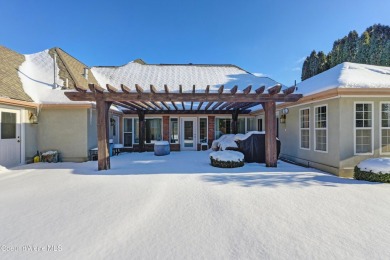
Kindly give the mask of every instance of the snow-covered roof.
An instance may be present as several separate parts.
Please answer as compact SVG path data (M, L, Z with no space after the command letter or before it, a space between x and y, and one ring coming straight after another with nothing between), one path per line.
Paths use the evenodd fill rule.
M71 79L70 72L76 77L74 68L77 67L73 64L64 65L64 61L58 56L56 62L54 62L53 53L55 52L58 54L62 50L55 48L45 50L44 51L32 54L24 55L25 61L18 67L18 75L22 84L25 93L30 96L35 103L42 104L88 104L91 102L78 102L70 101L64 94L64 89L61 88L64 86L64 75L68 76L69 81L74 82L75 79ZM54 80L57 86L54 89ZM68 70L74 70L71 72Z
M344 62L330 69L308 79L296 85L298 88L297 93L301 93L305 96L336 88L390 88L390 67L362 64L348 62Z
M194 84L197 92L204 92L208 84L210 87L210 91L216 91L221 85L225 85L225 91L228 91L237 84L239 91L245 89L248 85L252 85L252 93L257 88L264 85L267 87L274 86L277 82L267 77L258 77L234 65L203 65L189 64L185 65L175 64L145 64L135 61L119 67L94 67L91 69L94 75L101 86L108 84L118 88L123 84L133 89L136 84L140 85L146 92L150 92L150 85L156 86L157 91L164 91L165 83L173 93L178 91L181 84L184 92L191 92Z

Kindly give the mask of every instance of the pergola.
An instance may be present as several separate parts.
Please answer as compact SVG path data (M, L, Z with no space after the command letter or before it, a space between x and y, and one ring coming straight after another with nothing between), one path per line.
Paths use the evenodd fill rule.
M139 120L139 149L143 151L145 140L145 114L232 114L232 132L237 134L237 119L239 114L246 114L250 112L249 108L262 104L265 114L265 145L266 153L265 155L267 167L277 167L276 126L276 102L295 102L301 98L302 94L294 94L296 87L292 86L281 91L282 85L278 84L267 89L264 85L251 92L252 86L250 85L238 93L238 86L235 86L229 90L224 90L224 85L220 86L217 91L210 91L209 85L201 93L196 91L195 85L193 85L192 90L184 92L182 86L179 86L179 90L174 92L170 90L168 86L164 84L164 91L160 92L152 85L150 85L150 91L146 91L136 83L134 91L122 84L119 89L107 84L106 89L94 84L89 84L89 90L75 86L76 91L68 92L64 93L71 101L91 101L96 102L97 116L98 146L98 170L105 170L110 169L110 160L108 148L109 143L109 131L108 127L109 113L110 105L115 104L128 110L123 113L134 114L138 114ZM190 108L185 107L184 102L190 102Z

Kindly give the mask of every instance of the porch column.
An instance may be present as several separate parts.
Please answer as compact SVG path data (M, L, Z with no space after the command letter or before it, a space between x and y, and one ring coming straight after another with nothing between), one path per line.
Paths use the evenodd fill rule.
M145 114L143 110L139 110L138 112L139 124L139 152L144 152L145 150Z
M108 123L109 117L108 113L112 102L106 102L102 97L96 97L97 121L98 143L98 170L106 170L110 169L110 160L108 148L109 144L109 125Z
M232 132L233 134L237 134L238 132L238 109L234 109L236 110L233 110L232 115Z
M265 156L266 166L269 167L277 167L277 153L276 130L276 105L274 101L269 101L271 102L265 102L263 106L265 113Z

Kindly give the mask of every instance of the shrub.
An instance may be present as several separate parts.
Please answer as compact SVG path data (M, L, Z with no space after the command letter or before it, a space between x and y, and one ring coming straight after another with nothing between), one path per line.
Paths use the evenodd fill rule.
M384 173L380 172L378 173L374 173L371 171L365 171L361 170L358 166L355 166L354 171L354 178L357 180L364 180L373 182L377 182L390 183L390 173Z
M244 166L244 156L242 153L235 151L228 151L224 150L226 151L219 151L210 153L210 155L211 165L215 167L226 168L233 168L240 167Z
M211 163L212 166L222 168L233 168L240 167L244 166L244 161L238 160L240 161L221 161L212 157L210 157Z

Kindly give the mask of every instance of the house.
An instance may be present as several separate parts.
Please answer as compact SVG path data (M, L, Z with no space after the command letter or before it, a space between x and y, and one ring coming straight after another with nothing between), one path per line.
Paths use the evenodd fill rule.
M390 67L377 66L344 62L324 72L297 84L297 91L304 94L303 98L296 102L278 104L277 109L280 120L278 134L282 144L281 153L281 158L294 162L323 170L339 176L352 177L354 167L362 160L372 157L390 157ZM254 114L261 117L264 111L255 111Z
M0 101L0 121L1 125L0 154L0 164L7 167L31 161L37 151L58 150L63 161L84 161L88 159L89 150L98 146L98 130L109 128L109 137L116 143L122 143L125 149L132 151L152 150L154 141L165 140L170 142L172 150L200 150L200 143L210 143L221 135L227 133L244 133L248 131L262 129L264 123L250 112L260 106L260 101L290 101L299 99L300 95L292 94L291 88L281 94L282 85L267 77L258 77L234 65L188 64L147 64L139 59L122 66L108 67L97 66L90 68L60 48L54 48L30 55L23 55L4 47L0 47L1 68ZM117 92L122 87L121 94L130 96L138 92L136 100L109 102L108 116L104 126L97 127L99 123L97 102L95 98L81 101L72 101L64 94L76 89L82 92L91 89L86 95L98 95L100 86L106 86L110 92ZM168 101L148 99L137 100L142 94L159 96L158 92L165 92L166 96L180 94L190 96L191 102L172 100ZM207 102L211 97L222 102Z

